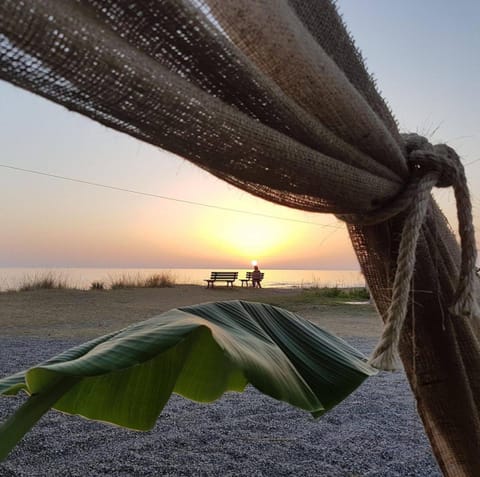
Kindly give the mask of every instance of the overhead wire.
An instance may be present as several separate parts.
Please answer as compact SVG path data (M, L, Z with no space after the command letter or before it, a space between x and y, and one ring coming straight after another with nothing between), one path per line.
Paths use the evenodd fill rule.
M45 172L31 169L23 168L11 165L0 163L0 167L21 172L39 175L48 177L92 186L102 188L155 198L181 203L215 209L229 212L238 213L272 219L317 226L338 229L343 228L343 225L328 224L321 224L317 222L303 220L283 217L240 209L226 207L178 198L152 193L140 191L133 189L116 186L65 176ZM477 162L480 158L478 158L465 164L465 167ZM479 199L474 200L475 202Z
M466 167L479 161L480 161L480 157L478 158L473 160L469 162L464 164L464 167Z
M298 219L289 218L239 209L226 207L178 198L152 193L145 192L133 189L116 186L59 175L31 169L23 168L6 164L0 164L2 168L48 177L92 186L112 190L130 193L132 194L156 198L185 204L198 206L220 210L228 212L238 213L266 218L286 221L336 229L341 229L344 225L327 224L323 224L316 222Z

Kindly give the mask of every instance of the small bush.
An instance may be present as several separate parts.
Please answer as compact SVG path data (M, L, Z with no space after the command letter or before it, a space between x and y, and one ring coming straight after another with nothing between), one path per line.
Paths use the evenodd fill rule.
M367 288L365 287L361 287L359 288L354 288L350 289L349 294L349 298L351 299L366 300L370 300L370 294Z
M131 277L127 275L121 275L121 276L114 278L111 279L110 283L110 287L112 290L117 289L133 288L138 287L138 276L136 279Z
M368 301L370 297L368 290L364 287L357 287L343 288L336 286L334 287L315 287L303 289L302 293L299 299L306 303L329 303L331 304L349 301Z
M19 291L30 291L44 289L66 289L73 288L68 283L66 279L61 276L58 276L51 272L45 272L47 273L37 274L32 277L27 275L20 284L19 287Z
M302 288L300 293L289 296L280 296L268 302L271 304L285 308L291 311L300 311L309 306L315 307L320 306L344 306L350 302L361 302L367 305L370 297L367 290L363 287L355 287L345 288L337 286L333 287L318 287Z
M328 298L338 298L342 297L345 293L343 289L342 289L337 286L333 287L324 287L316 289L314 289L315 293L319 295L320 296Z
M144 282L144 287L149 288L159 288L172 287L175 285L175 281L173 277L169 274L162 273L164 274L154 274L146 278Z
M97 281L93 281L90 286L90 290L103 290L105 289L104 282Z
M113 289L140 288L158 288L173 287L175 284L175 279L168 273L164 273L160 274L154 274L147 277L143 277L139 275L133 277L126 275L111 279L110 288Z
M319 296L327 298L335 298L351 300L354 299L369 299L369 294L366 288L362 287L342 288L335 286L336 287L331 287L313 288L312 291Z

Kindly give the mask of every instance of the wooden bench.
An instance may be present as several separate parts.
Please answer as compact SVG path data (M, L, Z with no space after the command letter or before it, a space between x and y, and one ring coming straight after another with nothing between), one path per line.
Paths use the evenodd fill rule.
M248 272L246 272L246 277L240 279L242 288L244 285L244 284L248 287L249 282L252 280L252 272L250 271ZM261 272L260 275L260 280L258 281L262 281L264 277L264 272Z
M238 272L211 272L211 275L209 279L204 279L207 283L207 288L212 287L213 289L214 285L214 282L219 281L225 281L227 284L227 288L229 285L233 287L233 283L238 277Z

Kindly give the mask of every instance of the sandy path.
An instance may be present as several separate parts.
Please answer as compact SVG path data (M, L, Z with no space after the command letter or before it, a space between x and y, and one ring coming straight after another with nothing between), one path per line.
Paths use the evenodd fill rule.
M28 336L58 338L92 338L124 327L134 322L143 320L173 308L211 301L236 300L259 301L276 305L292 310L335 333L346 336L356 336L377 337L380 330L380 322L371 306L355 305L328 305L302 302L302 291L297 289L257 289L236 287L232 288L218 287L212 289L191 285L178 285L172 288L110 290L106 291L56 290L43 290L27 292L14 292L0 293L0 320L3 336Z

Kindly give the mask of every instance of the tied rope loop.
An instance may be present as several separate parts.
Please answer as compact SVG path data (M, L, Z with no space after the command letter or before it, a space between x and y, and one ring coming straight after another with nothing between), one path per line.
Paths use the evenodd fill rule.
M477 257L475 236L473 222L471 201L464 169L457 154L451 147L442 144L422 149L414 149L410 152L409 160L413 167L424 168L434 171L438 174L436 187L453 187L457 206L457 214L462 255L460 273L453 304L449 309L454 316L479 317L480 313L475 295L475 288L476 264ZM419 136L415 135L407 135L407 148L409 143L408 138L412 138L415 142Z
M340 217L349 222L363 225L379 223L390 218L404 210L408 210L402 231L390 305L388 310L382 335L373 353L370 364L379 369L394 371L398 358L398 346L409 300L411 281L414 270L416 249L422 225L425 219L430 199L430 194L433 187L453 187L456 199L462 255L460 274L453 305L449 308L452 314L461 317L479 317L480 313L475 295L476 266L476 247L472 216L472 208L464 170L459 158L453 149L445 145L432 146L425 138L415 134L404 135L407 157L411 172L411 180L402 193L384 208L363 216L351 215Z

